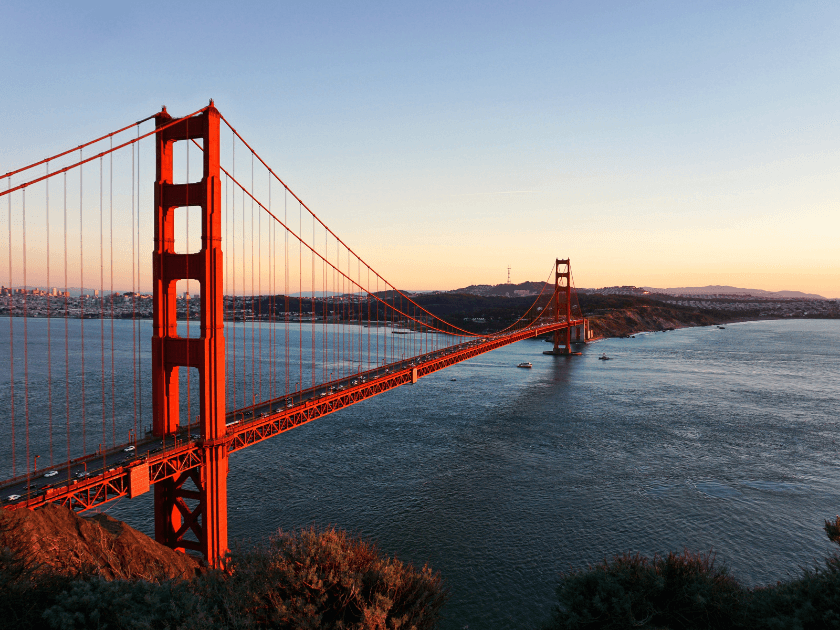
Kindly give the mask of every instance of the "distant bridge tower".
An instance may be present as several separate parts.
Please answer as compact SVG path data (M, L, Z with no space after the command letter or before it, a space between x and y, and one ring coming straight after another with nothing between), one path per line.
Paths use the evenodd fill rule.
M561 308L560 301L561 290L565 293L565 316L566 322L571 322L571 284L570 259L557 259L555 263L554 322L560 323L560 312ZM571 327L567 326L564 331L565 341L564 348L560 349L561 339L561 331L557 329L554 333L554 345L553 350L544 352L544 354L564 355L568 355L572 354L571 347ZM562 285L560 280L565 280Z
M225 351L223 312L223 265L221 243L221 198L219 152L220 114L211 101L210 107L198 116L186 118L156 134L156 167L153 269L154 297L152 351L153 434L167 441L178 430L180 413L178 375L179 367L197 368L200 387L201 466L176 470L174 475L154 485L155 536L157 541L177 550L189 549L201 552L210 566L216 566L227 550L227 517L226 480L228 469L228 451L225 439ZM177 334L176 283L180 279L198 280L201 296L199 338L182 338ZM194 139L203 141L203 178L197 182L173 184L173 144L178 141L190 142ZM201 206L201 251L180 255L175 252L174 238L175 209L187 206ZM169 124L173 120L164 107L156 117L157 128ZM190 530L198 541L184 538ZM184 488L190 479L197 489Z

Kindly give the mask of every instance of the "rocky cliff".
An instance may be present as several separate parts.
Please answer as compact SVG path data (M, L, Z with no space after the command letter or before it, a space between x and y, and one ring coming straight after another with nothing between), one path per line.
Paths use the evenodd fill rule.
M668 330L685 327L713 325L719 323L720 319L709 313L674 308L664 305L650 305L641 304L630 307L618 309L589 317L590 328L595 338L614 337L620 337L634 334L639 332Z

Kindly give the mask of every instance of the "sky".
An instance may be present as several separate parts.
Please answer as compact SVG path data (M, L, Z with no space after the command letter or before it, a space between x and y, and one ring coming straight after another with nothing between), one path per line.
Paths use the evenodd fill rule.
M219 109L289 185L338 235L393 284L413 291L505 282L509 265L513 282L546 279L555 258L571 258L576 287L627 285L662 287L724 285L771 290L797 290L840 298L840 38L840 2L426 2L422 3L146 2L5 3L0 27L0 50L4 78L0 101L0 174L167 108L174 115L186 115L213 100Z

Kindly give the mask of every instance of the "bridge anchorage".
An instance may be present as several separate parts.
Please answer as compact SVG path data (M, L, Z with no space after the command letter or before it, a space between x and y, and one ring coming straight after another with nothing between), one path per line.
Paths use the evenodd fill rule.
M156 540L177 550L200 553L212 567L220 565L227 550L227 477L232 453L455 364L518 341L553 335L553 355L571 355L573 344L587 341L588 328L576 297L569 259L557 260L530 308L509 327L493 333L475 333L436 316L373 269L317 217L234 129L212 103L184 118L171 118L166 109L105 136L0 177L7 184L0 197L7 207L0 217L0 232L9 243L8 275L0 292L0 317L6 318L10 334L0 337L0 352L7 342L9 404L0 410L0 459L4 509L37 508L49 502L85 511L123 497L136 498L152 490ZM141 197L140 146L154 143L155 175L151 194ZM178 295L178 284L197 281L201 296ZM200 247L191 242L189 212L198 218ZM201 177L191 179L190 152L200 154ZM141 221L140 208L154 207L154 222ZM91 275L99 277L99 289L72 288L90 286ZM55 217L56 205L63 209L63 223ZM56 268L64 284L54 288ZM151 274L140 274L151 258ZM53 184L52 220L49 182Z

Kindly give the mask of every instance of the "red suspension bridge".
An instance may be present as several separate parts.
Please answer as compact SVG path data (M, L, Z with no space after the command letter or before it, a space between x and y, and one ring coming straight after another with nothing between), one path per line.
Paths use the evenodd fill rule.
M433 314L374 270L304 204L211 104L187 117L174 119L165 111L49 158L3 175L7 187L0 192L0 227L8 243L7 285L0 289L0 316L7 318L8 334L0 376L0 469L6 509L36 508L50 501L84 511L121 497L154 492L155 538L174 549L199 551L210 564L217 564L227 549L227 477L230 454L316 419L501 346L548 333L554 334L553 354L571 354L572 342L586 340L586 325L575 294L569 260L555 260L547 281L529 309L506 329L477 335ZM155 176L142 170L141 152L155 155Z

